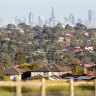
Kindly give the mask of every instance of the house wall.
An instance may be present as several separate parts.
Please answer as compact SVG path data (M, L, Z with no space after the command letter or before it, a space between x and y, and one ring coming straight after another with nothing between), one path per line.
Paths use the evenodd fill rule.
M87 68L84 68L84 74L87 74L88 73Z
M85 50L92 51L93 51L93 47L85 47Z
M43 75L41 76L47 77L48 76L48 72L31 72L31 77L38 75Z
M41 75L45 77L49 77L54 74L57 75L58 75L58 72L31 72L31 78L32 76Z
M69 73L72 74L72 71L68 71L66 72L61 72L61 76L62 75Z
M10 75L10 80L14 80L17 75Z
M96 76L96 70L87 70L87 76Z
M19 75L10 75L10 80L14 80L16 77L17 76Z
M69 73L73 73L70 71L66 72L31 72L31 77L38 75L41 75L45 77L50 77L51 75L62 76L64 74Z
M17 76L19 77L19 80L21 80L21 75L14 75L10 75L10 80L15 80Z

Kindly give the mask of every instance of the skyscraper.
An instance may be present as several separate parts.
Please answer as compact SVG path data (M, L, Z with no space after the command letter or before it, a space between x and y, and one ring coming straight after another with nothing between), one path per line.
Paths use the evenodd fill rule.
M52 18L56 17L54 15L54 7L52 5Z
M88 13L88 21L91 22L92 22L92 17L93 19L92 14L93 16L93 11L91 10L89 10Z
M49 19L49 25L51 26L55 26L55 13L54 15L55 11L54 13L54 7L52 5L52 10L51 17Z
M15 20L15 24L18 25L18 19L16 15Z
M68 18L69 22L69 24L75 25L75 19L73 14L69 14Z
M29 16L28 20L29 18L29 25L34 25L34 17L33 13L32 14L30 11Z
M44 19L43 16L38 16L38 24L39 26L43 26L44 22L43 23Z
M88 17L89 27L94 27L95 23L95 15L93 11L91 10L89 10L88 13Z

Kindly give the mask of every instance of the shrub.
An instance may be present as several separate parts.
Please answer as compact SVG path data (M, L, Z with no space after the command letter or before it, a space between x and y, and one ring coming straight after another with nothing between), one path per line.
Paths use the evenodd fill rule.
M2 75L2 80L5 81L10 81L10 80L9 76L5 76L7 75L3 76Z

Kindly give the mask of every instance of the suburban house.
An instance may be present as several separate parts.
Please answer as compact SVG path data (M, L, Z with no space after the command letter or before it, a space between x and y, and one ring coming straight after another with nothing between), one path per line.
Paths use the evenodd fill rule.
M31 71L25 72L24 77L27 72L27 75L26 76L34 77L35 76L40 76L41 74L42 77L49 78L54 75L54 76L61 77L62 77L62 75L70 73L68 74L71 74L72 70L71 72L72 68L73 67L67 66L61 67L60 65L52 64L47 64L49 65L44 65L41 67L37 69Z
M86 45L85 50L92 51L93 51L93 46L87 46Z
M58 42L63 43L64 41L64 37L59 37Z
M88 67L87 70L87 76L96 76L96 66L90 66L92 67Z
M61 54L65 51L63 49L57 48L56 50L55 48L55 53L60 54Z
M89 37L89 33L87 31L83 31L83 35L87 37L88 35Z
M83 52L83 48L77 46L77 47L74 48L74 52Z
M24 71L25 70L20 69L16 67L11 67L9 68L3 69L2 71L2 75L6 75L10 77L10 80L14 80L16 76L20 76L20 80L22 76L21 76Z
M86 74L88 74L87 71L88 73L88 68L92 67L92 65L90 64L85 63L87 64L81 64L80 66L84 68L84 74L88 75Z

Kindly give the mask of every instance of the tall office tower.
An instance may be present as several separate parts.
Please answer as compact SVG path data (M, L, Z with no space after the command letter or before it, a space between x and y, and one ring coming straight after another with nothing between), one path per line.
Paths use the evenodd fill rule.
M17 22L18 24L23 23L21 19L18 19Z
M54 7L52 5L52 18L55 18L54 11Z
M89 10L88 13L88 17L89 27L94 27L95 23L95 15L93 11L91 10Z
M30 12L29 15L29 19L28 17L29 21L29 25L34 25L34 14Z
M84 22L84 24L87 28L88 26L88 19L87 21L85 17Z
M48 21L46 19L44 22L44 25L49 26Z
M18 19L16 15L15 20L15 24L18 25Z
M49 19L49 25L51 26L55 26L55 16L54 11L54 7L52 5L52 10L51 17Z
M74 25L75 25L75 19L73 15L74 14L70 14L68 17L69 24Z
M91 22L93 18L93 12L94 11L90 10L88 12L88 21Z
M67 17L64 17L64 25L66 26L68 24L68 20Z
M38 16L38 24L39 26L43 26L44 22L43 24L44 19L43 16Z

